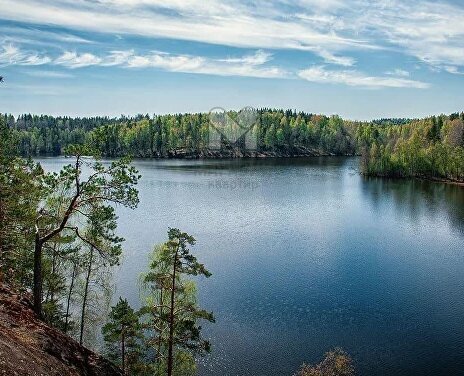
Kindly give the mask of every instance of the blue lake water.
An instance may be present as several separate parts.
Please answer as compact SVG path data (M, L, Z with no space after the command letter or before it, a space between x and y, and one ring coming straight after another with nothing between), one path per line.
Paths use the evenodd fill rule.
M359 375L464 375L464 187L432 182L368 179L359 176L357 158L325 158L245 160L184 160L134 161L143 176L139 184L140 204L136 210L119 209L119 234L126 238L123 263L115 275L116 295L126 296L133 306L139 305L138 275L145 270L153 244L165 241L167 227L177 227L195 236L198 243L192 250L213 274L211 278L200 280L198 285L201 305L215 313L217 323L205 325L204 332L213 344L212 354L201 361L198 373L203 376L249 375L253 376L292 375L302 362L317 362L327 350L339 345L352 355ZM67 161L62 158L40 159L45 168L55 170Z

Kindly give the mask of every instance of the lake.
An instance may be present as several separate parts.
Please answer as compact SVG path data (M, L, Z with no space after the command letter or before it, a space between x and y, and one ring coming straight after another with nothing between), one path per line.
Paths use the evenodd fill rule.
M303 362L318 362L327 350L336 346L344 348L354 359L358 375L464 375L464 188L447 184L408 180L367 179L358 174L358 158L319 158L246 160L136 160L135 164L143 176L139 184L140 206L135 210L118 209L120 235L126 238L123 262L115 274L116 296L123 295L135 306L139 305L138 277L146 268L153 245L165 241L167 227L177 227L195 236L198 241L192 252L213 272L212 277L198 282L200 305L215 312L217 323L205 325L204 334L212 340L212 355L200 360L199 375L243 376L292 375ZM55 170L67 161L63 158L39 159L47 170Z

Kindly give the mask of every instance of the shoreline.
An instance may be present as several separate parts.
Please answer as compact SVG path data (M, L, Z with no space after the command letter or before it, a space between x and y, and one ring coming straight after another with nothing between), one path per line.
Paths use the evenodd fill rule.
M215 150L206 149L201 151L180 149L167 151L166 153L157 152L153 155L131 155L132 158L137 159L180 159L178 160L187 159L253 159L292 158L315 157L359 157L359 154L341 154L324 152L319 150L300 148L299 150L291 151L245 151L237 149ZM43 158L66 157L66 155L61 153L57 155L43 154L28 156L20 156L24 158ZM101 158L106 158L110 159L124 157L122 156L103 156L102 154Z
M249 151L231 150L221 151L205 150L200 152L184 150L178 150L169 151L167 154L159 154L152 156L131 156L136 160L227 160L248 159L271 159L288 158L292 159L318 157L360 157L360 154L344 154L326 153L315 150L301 150L295 153L275 151ZM425 176L392 176L381 174L367 174L359 171L359 174L365 177L378 178L394 180L418 180L449 184L464 187L464 181L454 180L450 179ZM58 155L38 155L32 156L29 158L52 158L67 157L63 154ZM102 156L102 158L113 159L120 158L120 156Z
M429 182L441 183L459 186L464 187L464 181L442 178L431 177L419 175L417 176L391 176L379 174L367 174L360 172L361 175L368 178L379 178L391 180L419 180Z

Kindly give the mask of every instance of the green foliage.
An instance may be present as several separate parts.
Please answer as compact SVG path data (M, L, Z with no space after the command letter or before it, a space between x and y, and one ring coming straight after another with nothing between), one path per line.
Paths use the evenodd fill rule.
M141 157L166 156L180 148L199 153L208 147L209 118L204 113L113 119L103 118L80 119L24 116L15 119L10 116L0 117L0 279L22 289L34 289L34 294L43 305L41 312L45 320L68 333L79 327L82 339L84 332L96 332L87 323L99 323L94 306L104 290L109 297L108 270L120 261L122 239L116 235L115 204L133 208L138 204L137 183L139 176L127 157L106 164L98 159L100 155L113 157L128 155ZM302 150L334 155L361 154L361 169L367 175L402 177L420 177L464 181L464 113L418 120L400 119L383 119L370 123L348 122L337 116L328 117L289 111L263 109L258 111L257 142L260 151L281 151L296 155ZM114 306L103 332L110 356L122 365L121 340L122 335L128 355L124 357L130 374L186 375L195 374L195 357L210 352L210 343L201 336L201 320L214 321L213 314L198 307L195 284L188 276L210 276L209 272L190 252L189 247L196 243L193 237L176 229L168 229L168 241L155 249L149 272L142 279L149 296L140 312L144 320L122 299ZM315 366L303 366L298 376L353 375L353 369L350 357L340 349L327 353L324 361ZM64 154L73 158L74 163L67 165L58 173L45 174L39 164L17 157L18 150L23 155ZM72 316L81 311L80 325Z
M36 312L49 323L65 331L73 327L71 313L82 275L86 275L83 286L89 286L89 280L103 288L109 277L104 268L117 264L122 251L121 244L123 240L115 234L116 226L115 204L133 208L138 204L138 193L135 187L139 177L138 173L130 164L130 159L122 158L109 164L100 162L94 155L94 149L85 145L68 145L65 152L74 159L74 163L66 166L58 173L44 173L40 165L16 156L19 133L0 117L0 282L4 280L17 288L27 290L33 289ZM83 243L96 255L87 263L88 255L81 252ZM86 301L83 297L81 331L88 315L84 315ZM93 293L86 287L83 296L91 298Z
M110 265L117 265L121 251L121 243L123 239L115 235L116 224L115 205L120 205L134 209L138 203L138 192L135 187L140 176L135 168L130 165L130 159L124 157L109 164L104 164L95 157L86 157L91 150L88 146L72 145L66 149L74 158L75 163L64 166L59 173L44 174L42 189L43 198L37 211L35 222L34 274L34 307L37 314L42 315L42 287L43 277L42 266L43 250L51 243L55 242L61 237L74 237L94 250L105 256L105 261ZM92 265L91 261L88 267L86 286L90 276ZM82 231L82 222L87 223L86 231ZM80 339L82 343L82 329L84 320L81 318L81 332ZM88 173L88 177L82 178L84 168Z
M438 119L434 117L422 120L417 120L405 125L381 128L377 137L371 137L365 133L358 132L358 137L364 145L362 160L362 170L364 174L369 175L396 177L420 177L458 181L464 181L464 121L458 117L452 119L439 115Z
M427 177L462 181L462 148L464 144L464 113L455 113L448 116L442 115L425 119L379 119L368 123L346 121L337 116L329 117L288 110L259 109L256 133L259 152L281 153L285 155L313 154L318 155L362 155L362 171L369 175L404 177ZM102 156L111 157L130 155L137 157L163 157L175 155L181 150L197 156L208 149L209 120L208 115L199 113L155 116L139 115L133 118L122 117L118 119L98 118L85 118L79 119L44 117L24 115L16 119L10 116L4 117L14 129L14 136L19 140L18 149L22 155L41 155L53 153L57 150L61 153L75 140L88 145ZM235 112L229 112L234 117Z
M1 226L0 251L0 277L7 273L10 283L16 282L21 288L34 290L34 303L39 302L39 312L46 321L67 333L80 329L80 342L89 330L89 323L98 323L99 318L95 310L109 295L108 268L118 263L123 239L115 235L116 225L115 204L133 208L138 204L138 193L135 187L139 178L138 172L131 166L128 157L108 163L101 162L95 155L95 149L90 145L60 145L59 149L75 161L56 173L45 173L38 164L16 157L15 137L20 136L17 129L14 131L0 121L1 138L0 213ZM123 299L114 307L103 331L109 354L115 361L122 360L119 344L124 341L124 366L130 374L139 375L154 374L195 375L195 356L210 352L210 343L201 337L200 320L214 321L212 314L198 307L195 283L185 276L211 275L188 248L196 242L193 237L176 229L169 229L167 242L159 248L144 281L151 293L141 312L145 315L144 327L138 322L139 316ZM200 130L178 116L169 120L183 125L180 132L158 121L147 119L148 135L153 136L153 142L144 145L142 137L137 144L165 152L178 142L179 137L186 137L191 147L199 147L197 140L186 134L204 135ZM79 311L81 315L80 322L72 317ZM147 361L153 353L157 354L153 363ZM143 129L142 125L134 128L135 134ZM142 328L146 335L142 341ZM34 269L34 281L31 274Z
M0 282L4 279L8 282L21 288L29 288L32 284L32 260L30 249L30 245L33 240L33 230L36 208L41 198L41 187L43 172L40 166L32 161L16 157L15 153L17 144L11 130L0 117Z
M213 314L198 307L195 282L185 277L202 275L207 277L211 274L190 252L189 246L195 245L195 238L176 229L168 229L168 241L155 247L149 266L149 271L141 277L145 293L145 304L137 313L130 307L127 301L120 298L118 302L111 310L107 324L103 327L102 332L106 345L108 357L123 368L128 375L154 375L163 376L168 375L187 376L196 374L195 357L210 352L210 343L202 338L200 320L214 321Z
M141 310L145 319L145 326L149 334L146 342L155 354L154 369L158 374L188 375L192 373L195 367L194 356L207 354L210 350L210 343L201 337L201 328L198 324L200 320L214 321L213 314L198 307L196 296L196 288L195 283L185 277L202 275L207 277L211 275L204 265L198 262L196 257L190 253L189 245L195 245L195 238L177 229L169 229L167 242L155 248L149 270L143 277L143 283L148 294L145 306Z
M144 368L141 359L143 355L142 342L141 344L142 334L142 328L139 319L139 315L130 306L126 299L120 298L117 304L111 308L107 323L102 329L103 338L106 345L106 355L122 369L125 374L133 375L140 374Z
M118 119L98 118L57 118L41 116L22 115L17 120L10 116L6 119L15 127L15 133L19 140L19 154L24 155L55 155L64 154L70 144L89 145L91 151L85 155L95 155L96 150L101 156L114 157L129 155L136 157L157 157L168 156L179 150L199 154L208 148L210 122L207 113L152 116L140 115L133 118L122 117ZM346 127L344 121L338 117L328 117L317 115L270 109L259 109L256 133L259 151L275 151L290 154L297 154L303 150L317 154L330 154L343 155L355 153L354 136L350 127ZM235 116L237 112L228 112L231 117Z

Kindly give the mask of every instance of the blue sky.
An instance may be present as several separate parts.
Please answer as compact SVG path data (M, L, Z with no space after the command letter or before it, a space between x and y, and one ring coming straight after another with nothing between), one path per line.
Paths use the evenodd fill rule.
M47 0L0 0L0 73L6 80L0 87L0 111L17 114L26 112L77 116L206 111L217 106L230 109L239 109L245 106L291 108L315 113L336 114L353 119L369 119L381 117L416 117L464 110L464 5L462 1L360 0L281 0L277 1L181 0Z

